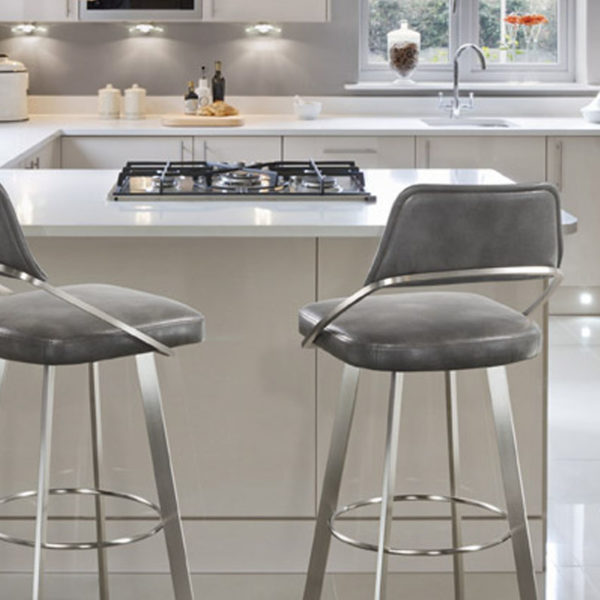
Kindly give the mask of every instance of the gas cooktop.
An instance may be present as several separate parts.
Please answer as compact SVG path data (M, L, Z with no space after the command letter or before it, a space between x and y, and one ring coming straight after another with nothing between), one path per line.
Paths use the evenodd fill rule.
M128 162L119 174L118 181L109 194L109 199L116 201L148 200L163 201L274 200L354 200L373 202L377 199L366 191L364 174L353 161L334 161L318 162L310 161L285 161L249 164L238 163L186 162Z

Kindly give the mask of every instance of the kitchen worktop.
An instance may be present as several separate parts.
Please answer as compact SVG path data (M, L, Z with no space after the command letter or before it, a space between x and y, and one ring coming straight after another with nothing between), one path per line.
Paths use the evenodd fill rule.
M570 135L593 136L600 135L600 125L589 123L580 118L551 117L535 118L507 117L517 127L497 128L459 126L453 127L428 126L416 117L327 115L313 121L302 121L290 115L279 114L267 115L244 115L245 125L241 127L208 128L162 127L159 116L151 116L140 121L118 120L102 120L93 115L54 115L35 115L25 123L0 123L0 166L11 166L22 156L61 136L247 136L342 136L347 135L400 136L442 135L496 136L523 136Z
M101 236L148 237L376 237L381 235L393 202L402 190L417 183L486 184L510 183L508 179L496 171L485 169L469 170L423 169L395 170L376 169L365 171L366 189L377 197L376 203L361 201L209 201L133 201L115 202L108 199L108 192L117 180L118 170L0 170L0 181L11 197L25 233L30 236L79 237ZM573 231L576 221L565 214L563 218L567 231Z

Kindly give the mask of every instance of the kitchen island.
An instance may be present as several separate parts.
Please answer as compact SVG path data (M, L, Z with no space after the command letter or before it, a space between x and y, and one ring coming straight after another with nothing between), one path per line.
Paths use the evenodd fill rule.
M367 171L367 188L378 197L375 204L352 202L160 202L113 202L106 198L118 172L95 170L28 171L0 170L0 183L8 189L33 251L55 284L98 281L147 290L186 302L204 312L207 320L207 341L199 346L181 349L173 359L159 360L192 568L195 572L298 573L305 571L341 368L327 355L300 349L296 311L305 304L323 298L346 295L361 286L391 206L398 193L412 183L504 183L508 179L491 170L437 170ZM102 371L105 424L105 487L153 497L151 469L131 360L107 362ZM447 492L443 375L412 374L407 377L398 484L400 490L421 493ZM537 359L509 367L537 567L542 570L545 523L545 471L546 351ZM0 495L31 487L36 468L37 430L41 368L10 364L0 404ZM501 484L483 371L459 373L460 413L463 457L462 494L502 505ZM388 377L369 372L361 382L357 415L341 499L343 503L376 494L380 487ZM84 366L60 369L57 380L56 448L52 468L53 486L89 485L91 470ZM438 506L399 507L407 538L432 547L449 536L449 515ZM166 572L166 556L159 540L138 545L134 551L118 550L113 571ZM461 285L461 289L481 291L522 310L540 291L542 283ZM53 507L55 534L70 537L78 535L69 516L92 514L92 504L64 500ZM372 571L374 557L335 544L329 569L341 572ZM466 510L466 543L486 540L505 528L503 522ZM475 556L466 566L476 571L509 571L512 567L510 548L505 545ZM125 506L108 505L112 533L125 534L147 525ZM60 571L94 570L94 555L49 554L50 568ZM6 507L2 510L2 527L15 533L30 528L33 506ZM449 571L451 561L441 558L391 561L393 571ZM0 559L7 571L29 571L30 555L2 545ZM347 532L364 537L375 529L367 513L364 518L349 522ZM534 317L545 330L548 315L539 309ZM575 223L565 215L566 230L573 230Z

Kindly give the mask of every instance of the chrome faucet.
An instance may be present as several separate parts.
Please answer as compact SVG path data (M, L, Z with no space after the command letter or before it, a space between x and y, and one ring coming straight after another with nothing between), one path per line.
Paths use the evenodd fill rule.
M486 70L487 66L486 58L481 48L475 44L471 43L466 43L458 48L454 57L454 70L453 93L452 98L445 99L442 92L439 93L439 109L449 111L450 118L459 118L462 110L465 109L472 110L474 107L474 92L470 93L468 98L461 98L460 94L459 65L459 59L464 52L469 49L473 49L477 54L481 63L482 69Z

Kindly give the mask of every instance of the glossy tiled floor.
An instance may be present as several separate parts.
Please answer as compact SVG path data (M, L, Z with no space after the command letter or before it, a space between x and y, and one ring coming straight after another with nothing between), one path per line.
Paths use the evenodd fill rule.
M600 600L600 317L553 317L550 326L549 476L547 571L545 583L540 580L540 588L545 588L545 600ZM213 600L298 600L301 596L303 575L232 574L228 575L199 575L194 577L194 585L201 597ZM453 599L451 574L392 575L389 595L395 600L449 600ZM169 576L164 575L113 575L111 579L112 600L164 600L171 597ZM512 574L480 574L467 576L467 600L514 600L518 598L515 579ZM97 600L96 578L92 575L49 575L45 600ZM372 576L365 574L329 576L323 600L366 600L371 597ZM0 576L0 600L16 600L29 598L30 577L20 574Z
M547 557L548 563L546 600L579 600L600 599L600 317L553 317L550 326L550 342L549 464L548 537Z

